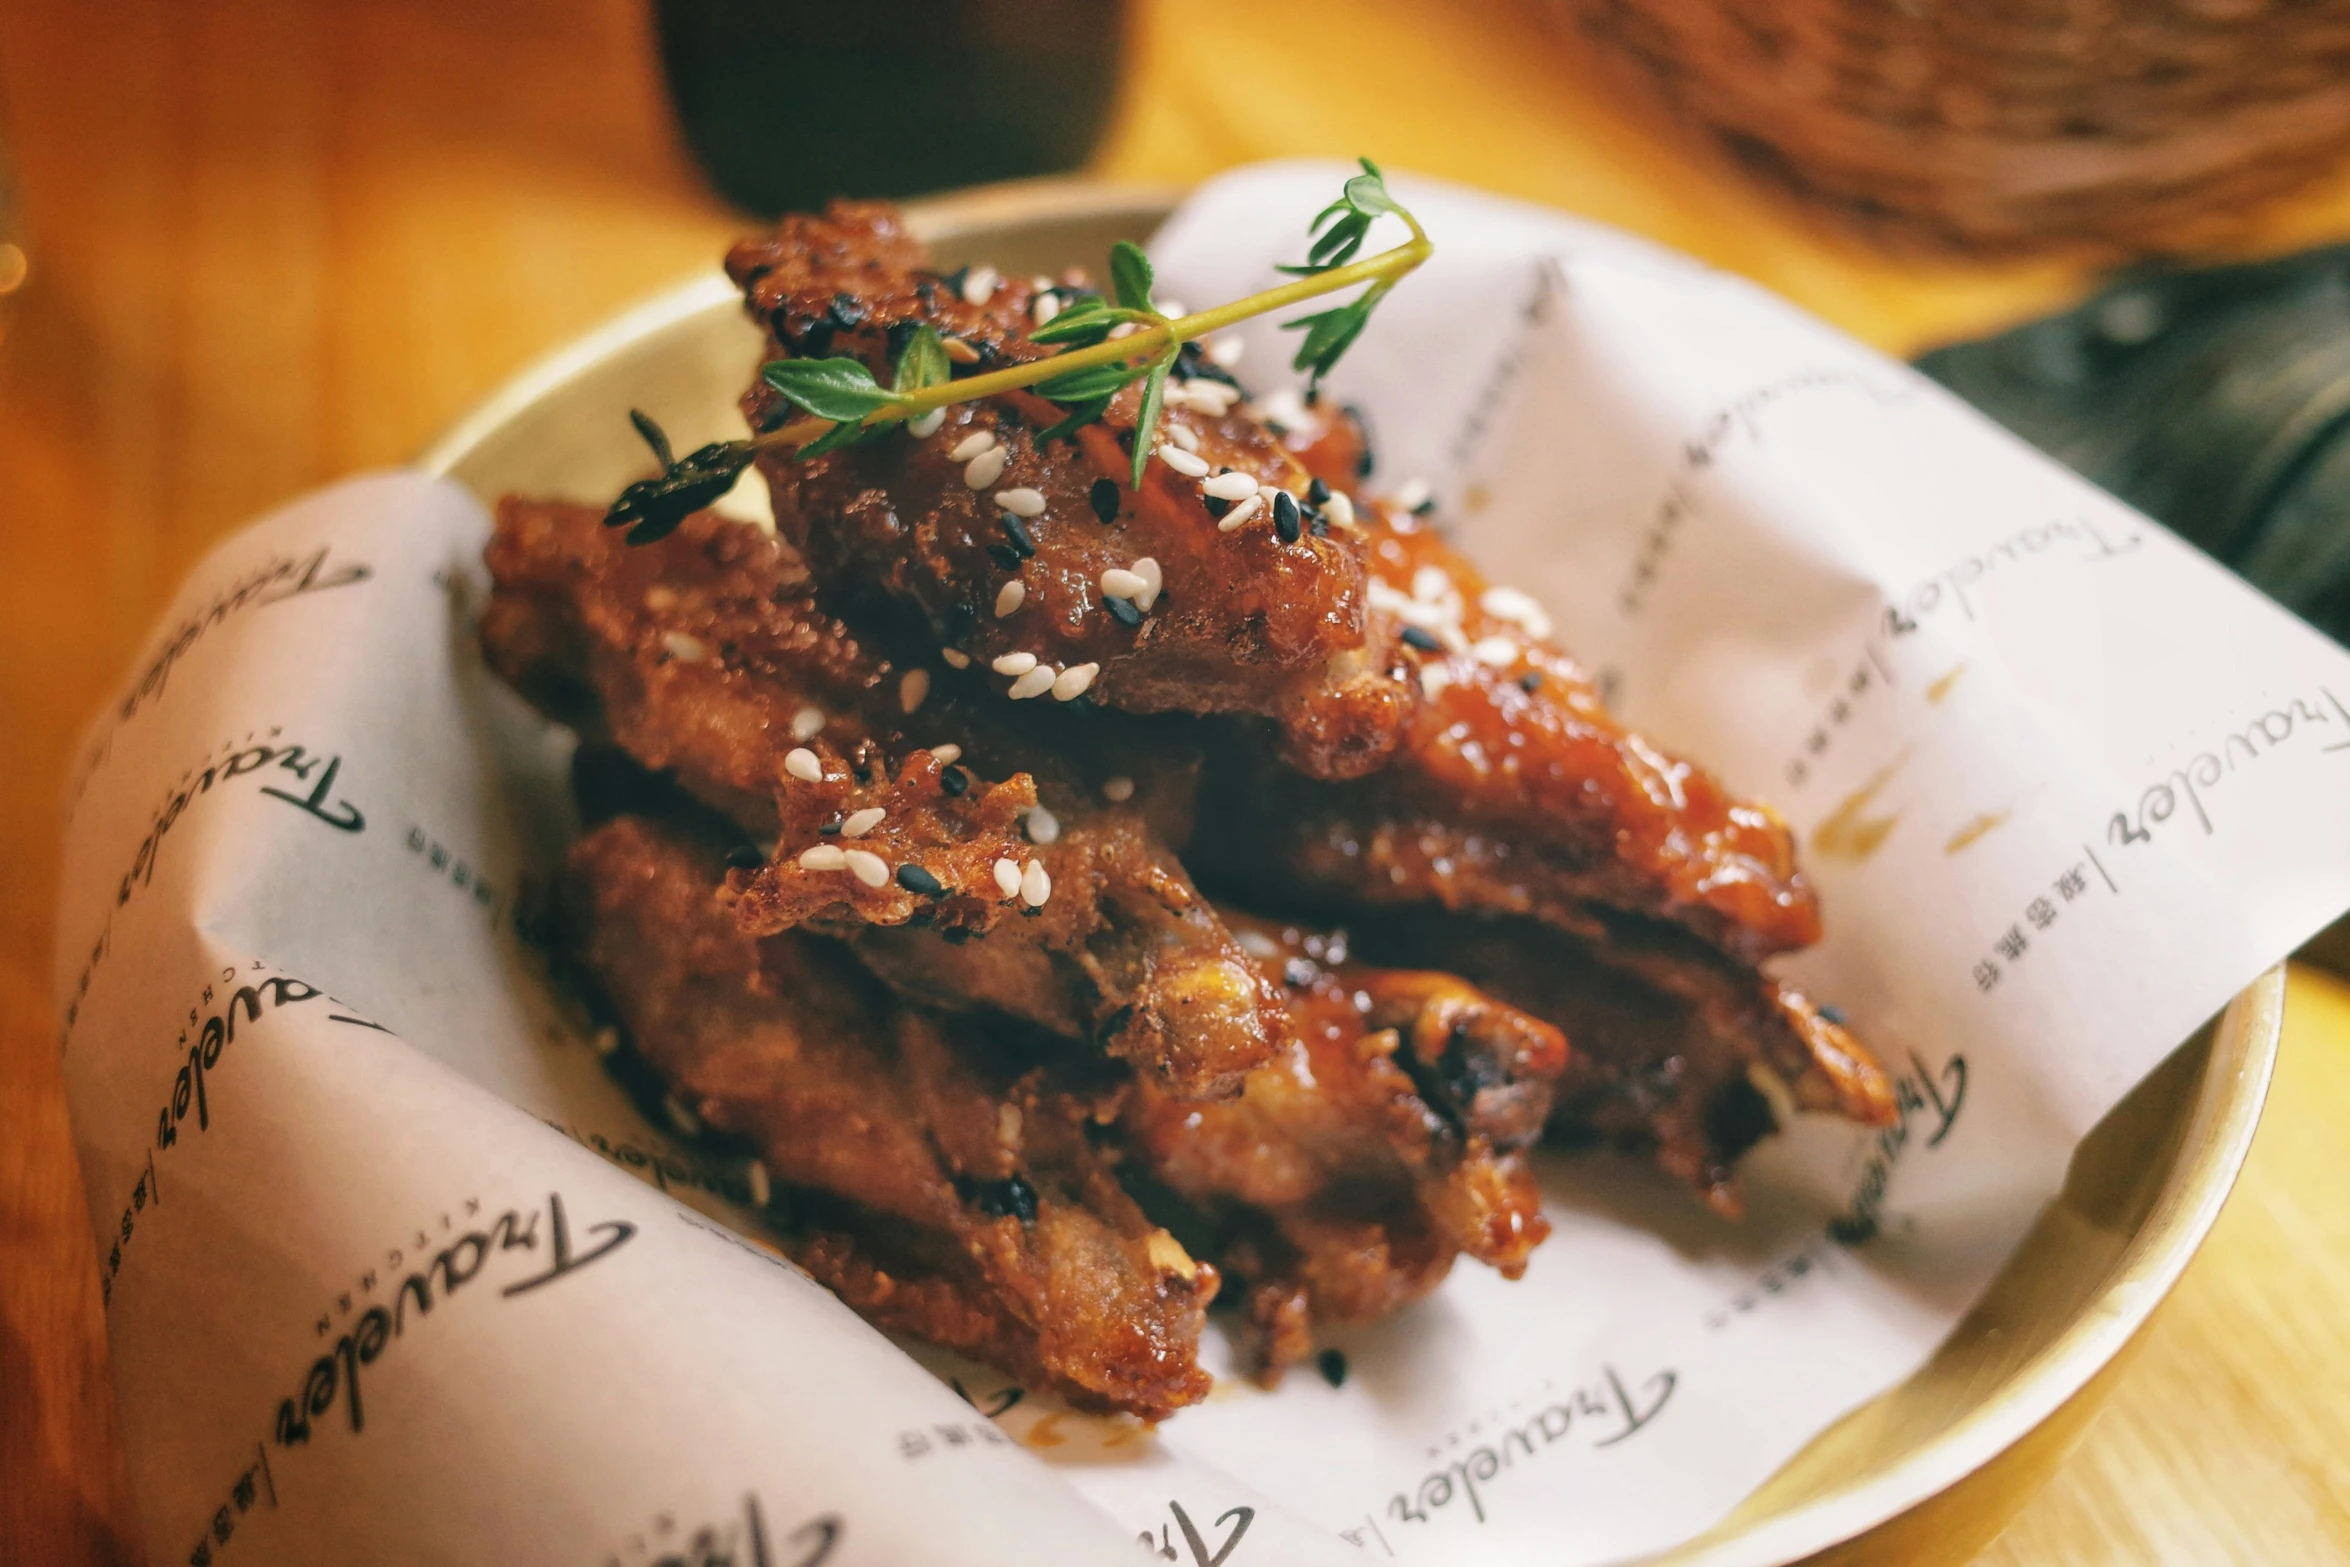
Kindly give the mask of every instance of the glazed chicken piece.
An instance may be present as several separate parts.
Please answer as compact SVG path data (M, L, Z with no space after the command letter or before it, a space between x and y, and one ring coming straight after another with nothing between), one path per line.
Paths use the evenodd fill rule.
M1548 1231L1522 1151L1542 1130L1553 1082L1569 1064L1569 1048L1558 1030L1442 973L1370 968L1349 959L1345 936L1228 917L1286 998L1293 1033L1274 1060L1249 1074L1239 1099L1213 1105L1183 1104L1142 1087L1128 1099L1123 1121L1135 1166L1188 1210L1183 1228L1238 1278L1260 1379L1269 1382L1312 1350L1313 1323L1374 1320L1429 1292L1463 1253L1515 1279Z
M977 1032L896 1004L814 937L747 935L728 908L722 842L679 827L622 816L581 839L569 856L567 895L575 959L622 1019L634 1046L705 1125L747 1140L811 1225L787 1241L790 1254L867 1316L993 1363L1031 1387L1052 1387L1081 1407L1160 1418L1206 1394L1210 1378L1196 1365L1197 1340L1219 1277L1144 1217L1095 1147L1095 1130L1115 1117L1124 1089L1105 1063L1090 1071L1012 1060Z
M752 528L700 513L658 544L631 547L584 505L506 500L487 557L496 584L480 630L491 665L546 712L675 780L773 852L737 852L737 917L754 936L801 928L855 939L889 981L935 1005L992 1006L1071 1038L1094 1038L1180 1098L1225 1095L1273 1048L1275 1002L1166 844L1188 833L1194 757L1114 713L1085 712L1085 726L1047 747L1036 734L1047 723L987 696L969 672L909 658L887 638L826 613L793 553Z
M1360 543L1304 515L1309 476L1271 431L1238 405L1238 388L1191 349L1171 393L1161 443L1139 491L1129 488L1139 387L1121 392L1102 419L1051 443L1040 439L1064 410L1025 391L950 407L936 432L918 437L902 426L818 458L762 454L780 532L803 550L826 587L878 594L915 613L932 638L987 670L999 657L1030 657L1057 671L1089 670L1094 699L1133 712L1249 713L1275 719L1289 761L1315 777L1350 776L1376 767L1393 748L1411 711L1411 689L1383 675L1383 650L1369 636ZM1006 278L985 292L933 272L888 205L836 202L824 216L788 216L775 236L737 245L727 263L777 356L857 356L886 384L908 334L922 322L936 326L975 374L1053 352L1029 341L1040 298L1032 282ZM797 412L763 384L743 399L753 428L775 427ZM1260 495L1226 502L1201 491L1222 470L1227 487L1262 486Z
M1554 1086L1553 1137L1569 1145L1598 1141L1651 1158L1727 1218L1740 1214L1734 1162L1796 1110L1832 1114L1866 1124L1889 1124L1897 1113L1889 1081L1841 1023L1795 988L1738 964L1674 927L1619 918L1589 920L1577 935L1521 919L1470 920L1418 911L1367 922L1356 932L1357 950L1442 966L1508 1003L1564 1027L1577 1048Z

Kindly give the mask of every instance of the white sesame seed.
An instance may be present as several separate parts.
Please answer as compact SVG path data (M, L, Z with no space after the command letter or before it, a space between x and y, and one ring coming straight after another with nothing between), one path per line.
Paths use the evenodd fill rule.
M824 844L811 847L801 853L796 862L801 869L814 872L834 871L846 868L845 852L836 845Z
M993 660L990 667L996 674L1013 677L1025 675L1037 667L1038 661L1033 652L1017 651L999 656Z
M663 647L673 657L684 662L699 662L706 655L706 648L700 640L686 633L671 631L663 635Z
M1008 460L1008 454L1004 448L995 445L974 457L964 466L963 479L967 487L976 490L984 489L993 484L1002 476Z
M1415 570L1410 587L1413 597L1424 602L1440 601L1455 592L1453 580L1441 567L1426 563Z
M1456 622L1447 619L1432 627L1448 652L1466 656L1472 651L1469 640Z
M917 438L927 438L936 434L943 425L946 412L945 408L935 408L906 422L908 431Z
M941 659L950 667L959 670L968 668L971 661L968 655L957 649L943 646L940 650Z
M965 463L998 445L998 439L992 431L982 430L972 433L950 450L949 459L954 462Z
M1322 506L1324 517L1335 526L1352 527L1357 522L1351 497L1346 492L1334 491Z
M1187 380L1183 385L1192 405L1218 417L1228 413L1240 397L1237 389L1224 382L1202 378Z
M1022 873L1017 862L1009 858L1000 858L994 862L992 869L995 882L1007 898L1018 896Z
M1020 578L1010 579L1000 588L994 604L994 614L998 619L1008 616L1021 607L1026 595L1026 586Z
M979 352L973 345L958 337L948 336L942 338L942 350L951 362L967 365L978 363L980 357Z
M1025 700L1042 694L1052 688L1059 675L1058 671L1050 664L1040 664L1016 678L1006 694L1013 701Z
M1029 811L1024 823L1024 829L1030 841L1041 846L1048 846L1056 842L1060 835L1060 824L1057 817L1048 809L1040 805Z
M749 1161L746 1167L746 1174L749 1191L754 1206L764 1209L769 1206L772 1199L772 1191L770 1175L763 1161L755 1158Z
M1131 599L1139 598L1148 588L1147 580L1131 570L1122 568L1111 568L1103 573L1099 582L1100 588L1104 596Z
M1259 489L1258 481L1254 476L1244 472L1234 471L1215 475L1205 480L1201 486L1202 492L1213 498L1238 501L1254 497Z
M869 887L879 889L889 882L889 868L878 855L862 849L844 850L844 857L847 867L858 880Z
M841 827L841 837L849 839L861 838L866 835L886 817L886 808L875 806L861 809L849 814L844 820Z
M966 274L961 294L966 303L978 307L989 303L1001 281L1001 275L993 266L981 265L970 269Z
M1107 335L1108 339L1115 340L1130 336L1141 329L1138 323L1129 321L1121 323L1110 330Z
M1034 324L1041 327L1050 323L1060 313L1062 306L1057 293L1047 289L1037 293L1031 304L1031 314Z
M1198 437L1188 426L1170 422L1164 427L1168 439L1183 450L1196 454L1198 450Z
M999 490L993 498L999 507L1020 517L1031 518L1041 515L1046 508L1046 499L1040 491L1026 486Z
M664 1097L664 1109L668 1118L677 1131L688 1137L696 1137L701 1134L702 1124L689 1108L672 1094Z
M1225 370L1232 370L1240 363L1244 355L1246 343L1240 336L1229 334L1218 338L1206 346L1205 353L1210 362Z
M1032 859L1022 868L1020 894L1023 901L1032 907L1042 907L1051 897L1052 885L1049 875L1039 861Z
M1235 941L1251 956L1261 959L1278 958L1281 954L1281 947L1273 938L1259 931L1243 930L1235 933Z
M963 753L962 747L956 744L949 743L936 746L930 748L930 753L942 766L951 765L960 760Z
M1203 478L1209 473L1209 465L1202 459L1178 446L1163 444L1156 448L1156 453L1167 465L1186 477Z
M1420 669L1420 681L1424 697L1429 700L1433 700L1452 684L1452 678L1448 670L1440 663L1430 662L1422 665Z
M1228 511L1217 523L1219 532L1228 533L1236 531L1264 508L1262 495L1251 495Z
M646 609L654 613L664 613L675 608L678 602L678 595L671 587L656 584L645 592L643 602Z
M1472 645L1470 652L1479 662L1498 668L1507 667L1517 661L1520 651L1519 645L1510 638L1496 635L1481 639Z
M925 669L915 668L905 672L900 681L898 693L901 711L910 714L919 708L929 693L931 682L930 672Z
M619 1045L618 1031L615 1027L607 1025L597 1029L592 1037L592 1044L598 1056L609 1056L617 1050Z
M1311 417L1299 393L1293 388L1284 388L1255 400L1251 405L1252 411L1261 419L1271 424L1288 427L1296 427L1309 423Z
M1488 614L1517 623L1530 636L1541 638L1551 635L1552 624L1548 615L1536 601L1521 591L1504 586L1489 587L1480 597L1479 604Z
M1099 663L1089 662L1063 670L1053 682L1051 688L1055 700L1062 702L1071 701L1089 689L1100 668Z
M1034 274L1030 280L1030 287L1037 292L1043 292L1053 290L1056 286L1052 278L1044 274Z
M1408 481L1394 492L1390 503L1397 509L1407 511L1415 510L1429 501L1432 495L1431 486L1423 479L1415 478Z
M1135 782L1130 776L1118 775L1110 778L1103 783L1101 791L1105 798L1115 803L1122 803L1132 798L1135 792Z
M809 704L798 710L791 721L790 734L796 740L805 741L818 735L826 725L826 716L821 709Z
M1009 1102L1000 1105L997 1118L997 1135L999 1144L1008 1148L1018 1146L1022 1124L1022 1113L1017 1105Z
M1129 568L1135 575L1143 579L1146 586L1143 594L1137 596L1134 601L1138 608L1146 612L1150 610L1163 588L1163 577L1161 568L1154 558L1146 556L1135 560Z
M789 751L784 761L785 771L795 778L809 782L820 782L824 776L821 763L813 752L803 746Z

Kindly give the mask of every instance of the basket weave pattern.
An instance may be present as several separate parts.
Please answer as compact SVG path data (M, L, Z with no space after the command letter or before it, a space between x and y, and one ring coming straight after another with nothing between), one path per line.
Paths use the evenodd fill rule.
M2136 253L2182 249L2223 237L2246 207L2305 183L2350 152L2350 0L1557 0L1602 58L1755 172L1893 237L1919 238L1972 251L2019 251L2082 246Z

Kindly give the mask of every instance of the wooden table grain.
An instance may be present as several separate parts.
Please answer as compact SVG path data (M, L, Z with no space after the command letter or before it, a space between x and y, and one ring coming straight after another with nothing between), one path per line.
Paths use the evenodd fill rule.
M89 1230L55 1066L49 974L60 774L72 742L178 580L208 545L264 507L352 470L395 463L524 362L636 298L709 263L739 223L703 191L669 129L641 5L629 0L218 0L7 0L0 4L0 97L21 189L30 278L0 309L0 1563L73 1566L140 1561L114 1425ZM1183 181L1259 156L1362 152L1617 221L1756 277L1896 351L1991 326L2066 299L2082 279L2062 262L1985 269L1889 259L1815 229L1582 85L1533 0L1496 0L1449 26L1413 0L1136 0L1134 60L1102 173ZM1997 1565L2350 1560L2350 1069L2350 987L2307 971L2295 977L2277 1089L2236 1198L2079 1449L1982 1558ZM2245 248L2274 249L2350 234L2350 178L2246 221Z

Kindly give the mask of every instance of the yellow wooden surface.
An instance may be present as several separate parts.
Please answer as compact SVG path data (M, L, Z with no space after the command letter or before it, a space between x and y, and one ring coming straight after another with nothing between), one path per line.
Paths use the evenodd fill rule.
M0 0L0 94L23 192L32 270L0 337L0 1564L135 1561L104 1363L90 1242L51 1051L47 972L59 778L71 741L173 585L205 546L260 508L351 469L397 461L531 357L714 256L737 224L697 184L669 134L640 6L626 0ZM1812 228L1584 88L1538 9L1388 0L1141 0L1132 80L1103 171L1177 181L1260 156L1362 152L1620 222L1757 277L1877 342L1904 350L2061 303L2080 280L2058 263L1985 270L1891 261ZM2350 1560L2350 1150L2350 989L2307 974L2296 979L2277 1093L2239 1194L2079 1451L1982 1560L2007 1564ZM2245 224L2252 249L2350 233L2350 179Z

